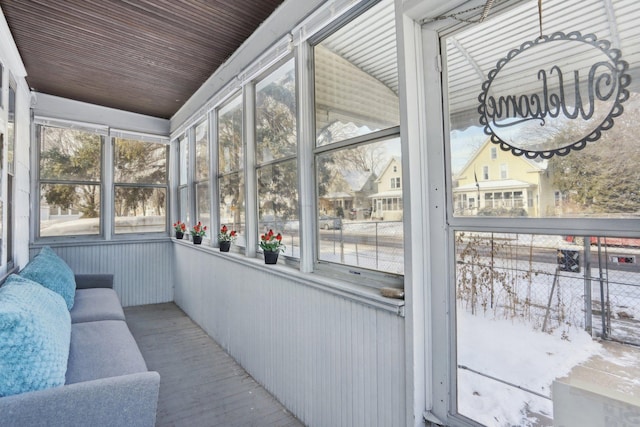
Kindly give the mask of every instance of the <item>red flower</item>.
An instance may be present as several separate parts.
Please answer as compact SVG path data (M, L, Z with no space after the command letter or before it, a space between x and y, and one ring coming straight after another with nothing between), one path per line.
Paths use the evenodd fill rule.
M278 235L277 234L276 239L280 242L282 240L282 236L279 232Z

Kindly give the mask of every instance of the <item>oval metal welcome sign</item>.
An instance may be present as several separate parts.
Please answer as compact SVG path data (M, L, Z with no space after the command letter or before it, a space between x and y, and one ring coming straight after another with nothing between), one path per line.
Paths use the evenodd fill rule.
M499 144L501 148L519 156L549 158L555 155L566 155L572 150L581 150L589 142L599 140L601 133L613 127L614 118L623 113L622 103L629 98L628 88L632 78L627 74L628 64L622 60L620 50L611 48L609 41L599 40L593 34L581 35L578 31L567 34L558 33L525 43L497 62L496 68L490 71L487 80L483 83L479 101L480 122L493 143Z

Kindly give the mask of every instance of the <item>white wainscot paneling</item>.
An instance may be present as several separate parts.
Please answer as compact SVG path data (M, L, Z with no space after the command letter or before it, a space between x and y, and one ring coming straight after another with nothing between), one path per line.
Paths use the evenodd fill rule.
M389 427L406 425L404 319L395 313L369 306L302 283L297 279L270 272L281 267L230 261L228 255L207 252L175 244L175 301L190 317L200 325L240 363L251 375L272 393L293 413L307 425L332 427L345 426Z
M105 242L93 244L63 245L59 246L51 245L52 249L68 264L75 273L101 273L114 274L114 287L120 298L123 306L131 306L167 302L173 301L173 280L172 245L169 239L165 241L125 242ZM40 247L33 247L30 254L31 258L40 251Z

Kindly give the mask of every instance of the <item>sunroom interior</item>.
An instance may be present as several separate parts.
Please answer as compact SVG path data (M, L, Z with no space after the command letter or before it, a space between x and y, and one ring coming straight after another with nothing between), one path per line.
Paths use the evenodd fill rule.
M640 151L637 136L640 132L640 4L631 0L290 0L217 2L117 1L59 2L0 0L0 275L18 274L44 248L51 248L76 274L108 274L150 370L167 347L206 348L203 359L235 371L234 362L287 413L287 418L192 418L207 407L224 412L226 407L213 399L195 399L182 409L164 405L178 372L160 370L160 402L155 425L461 426L603 426L640 424ZM252 387L238 393L239 414L253 411ZM188 371L193 360L185 354L180 373ZM0 378L12 367L0 360ZM149 340L150 328L164 334Z

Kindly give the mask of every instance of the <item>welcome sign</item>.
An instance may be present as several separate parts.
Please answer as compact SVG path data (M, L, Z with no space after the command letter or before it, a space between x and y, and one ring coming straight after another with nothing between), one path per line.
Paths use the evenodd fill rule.
M621 51L613 49L607 40L599 40L592 34L582 36L578 31L567 34L558 32L523 44L498 61L495 68L488 73L488 79L483 83L479 101L480 122L484 127L484 132L504 150L511 150L514 155L523 155L529 158L549 158L555 155L566 155L572 150L581 150L589 142L599 140L601 133L613 127L615 117L623 113L622 103L630 97L627 89L632 79L627 73L628 64L621 59Z

